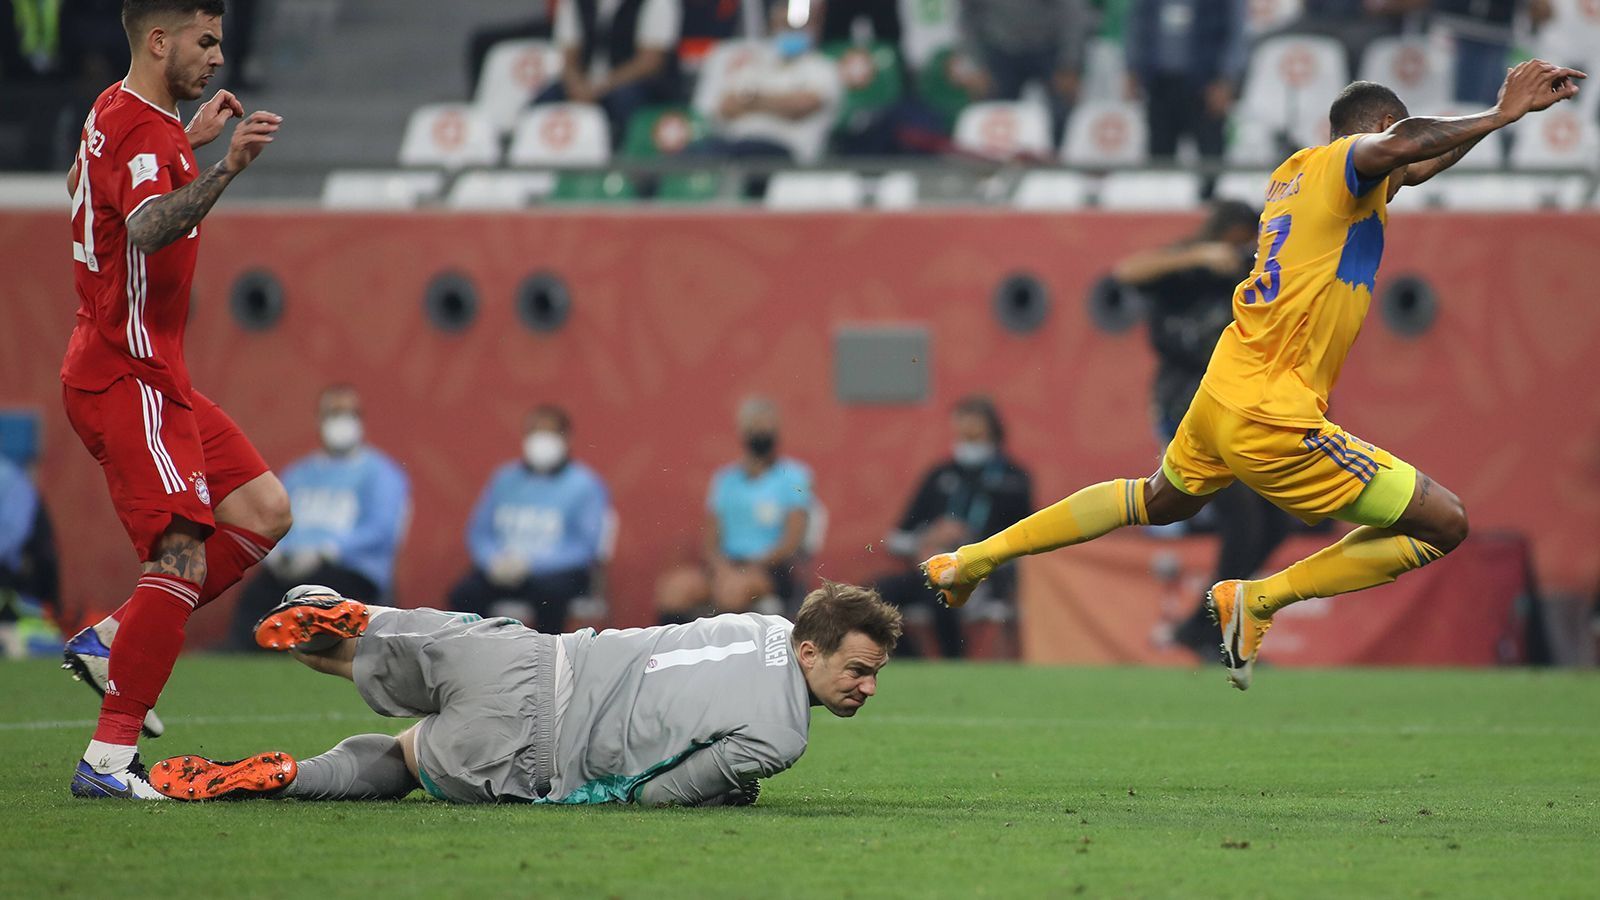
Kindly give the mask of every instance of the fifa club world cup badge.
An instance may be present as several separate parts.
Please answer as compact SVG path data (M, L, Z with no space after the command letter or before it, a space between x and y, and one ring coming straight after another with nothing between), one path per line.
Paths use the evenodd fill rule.
M199 472L194 472L188 477L198 499L208 507L211 505L211 498L208 486L203 473Z

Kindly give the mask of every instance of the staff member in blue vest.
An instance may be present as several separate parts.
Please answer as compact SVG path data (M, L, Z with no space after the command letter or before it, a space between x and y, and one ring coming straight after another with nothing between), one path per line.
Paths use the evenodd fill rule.
M682 23L682 8L679 0L558 0L553 37L563 52L561 77L544 89L535 102L575 102L600 104L605 110L610 124L613 146L621 145L630 116L643 104L673 102L678 88L677 46Z
M595 471L570 456L571 419L561 407L543 404L527 416L521 459L505 463L493 474L471 514L466 539L474 567L452 591L449 605L459 611L520 619L543 634L562 634L571 602L596 588L594 581L615 537L607 488Z
M360 396L353 386L339 383L323 390L318 405L321 449L295 462L282 471L282 481L295 514L294 525L264 562L260 574L246 586L235 609L231 634L234 648L257 650L253 636L254 623L292 587L305 581L330 586L345 596L378 602L387 598L392 584L395 558L410 518L410 486L406 475L393 459L365 442Z
M915 563L928 555L944 552L1015 523L1033 512L1030 474L1004 452L1004 425L994 404L984 396L968 396L957 403L952 412L953 441L950 459L928 471L887 543L889 550L904 559L904 569L879 579L878 587L884 599L902 609L924 603L933 608L935 630L942 658L959 658L965 654L960 611L936 603ZM1009 566L995 572L994 590L1009 600L1016 584Z
M664 623L690 622L702 612L746 612L760 601L775 601L780 608L795 598L794 565L803 552L814 504L811 470L801 462L778 455L779 416L776 406L767 398L751 397L740 406L737 422L744 450L742 458L724 466L713 475L708 493L702 552L704 565L682 565L666 572L657 584L657 607Z

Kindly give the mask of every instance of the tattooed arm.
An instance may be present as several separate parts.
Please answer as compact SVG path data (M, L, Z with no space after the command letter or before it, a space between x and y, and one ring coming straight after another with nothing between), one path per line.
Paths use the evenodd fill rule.
M209 211L236 173L227 169L226 159L207 169L194 182L150 201L135 212L126 222L129 241L144 254L151 254L189 233Z
M1403 181L1391 180L1391 194L1401 186L1415 186L1423 183L1452 166L1463 157L1486 136L1486 134L1470 140L1434 158L1408 164L1405 169Z
M1488 133L1517 121L1529 112L1545 109L1559 101L1577 95L1576 79L1586 77L1583 73L1537 60L1528 60L1513 68L1508 74L1495 107L1480 114L1449 118L1413 117L1396 122L1384 132L1360 136L1350 150L1357 174L1367 178L1375 178L1414 163L1430 163L1419 168L1415 182L1408 170L1404 183L1419 183L1451 165Z
M206 170L194 182L148 202L129 217L126 224L130 243L146 254L153 253L184 236L200 222L213 206L229 182L256 158L278 128L282 118L266 111L252 114L235 128L228 152L224 159Z

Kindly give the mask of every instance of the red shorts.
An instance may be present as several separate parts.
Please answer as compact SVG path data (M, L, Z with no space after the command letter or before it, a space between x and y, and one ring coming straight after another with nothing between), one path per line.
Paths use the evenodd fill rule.
M133 376L120 379L100 393L64 387L66 415L84 444L104 469L114 506L142 561L151 560L160 537L180 518L201 526L208 537L214 526L212 509L237 488L269 470L261 455L227 414L197 390L191 393L193 409L182 407Z

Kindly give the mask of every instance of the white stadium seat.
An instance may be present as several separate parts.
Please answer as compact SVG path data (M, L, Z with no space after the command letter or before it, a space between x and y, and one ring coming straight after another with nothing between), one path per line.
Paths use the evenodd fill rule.
M887 172L879 178L874 193L874 205L880 209L897 210L914 209L918 205L919 193L919 183L916 174L906 171Z
M784 171L773 174L767 186L764 203L767 208L775 210L798 211L853 209L863 206L866 198L865 180L855 172Z
M1099 206L1111 210L1144 211L1187 210L1200 206L1200 177L1192 172L1114 172L1105 177L1099 190Z
M1247 0L1246 9L1245 37L1253 38L1286 25L1301 15L1303 8L1303 0Z
M1264 204L1266 190L1271 180L1271 173L1267 171L1230 171L1219 176L1214 189L1214 196L1218 199L1232 200L1247 203L1258 207Z
M591 167L605 164L610 159L610 141L609 126L603 110L598 105L573 103L538 104L520 116L514 129L507 160L512 165L568 167Z
M972 104L962 110L956 123L954 141L959 150L993 159L1005 160L1020 156L1053 157L1049 114L1042 106L1021 102L990 101Z
M1536 56L1561 65L1573 66L1595 75L1594 70L1600 62L1600 4L1592 0L1548 0L1550 18L1541 26L1535 38ZM1591 82L1581 89L1580 96L1594 93Z
M1434 115L1452 102L1455 64L1453 47L1450 43L1422 38L1406 38L1390 36L1374 39L1362 55L1361 79L1382 83L1395 91L1414 115Z
M503 134L512 128L519 114L544 87L559 76L561 67L561 52L550 42L534 40L518 40L497 43L486 56L473 104L487 117L496 131Z
M1531 211L1543 209L1573 209L1581 207L1588 190L1588 179L1582 176L1548 176L1490 173L1457 173L1453 171L1443 174L1422 186L1401 190L1402 195L1409 191L1432 192L1438 207L1452 211L1467 212L1492 212Z
M901 47L910 66L914 69L920 69L940 50L958 43L957 0L898 0L899 15L902 26Z
M546 197L553 191L556 179L553 172L483 171L462 173L452 186L446 201L448 207L456 209L497 210L525 208Z
M1240 99L1232 114L1236 136L1227 156L1234 163L1276 165L1283 158L1277 147L1277 136L1285 132L1289 142L1299 148L1325 142L1327 135L1327 108L1350 80L1342 44L1329 37L1284 35L1263 40L1253 52Z
M321 200L323 208L339 210L409 210L438 196L444 185L444 175L436 171L333 171L325 178Z
M1012 201L1016 208L1026 210L1074 210L1089 206L1091 179L1079 173L1059 171L1032 171L1024 174L1017 185Z
M1569 100L1549 109L1528 115L1512 126L1511 166L1516 169L1553 169L1591 171L1600 170L1600 124L1596 123L1591 112ZM1579 92L1590 89L1585 85Z
M452 169L474 166L491 166L499 162L499 148L497 136L487 118L471 106L464 104L435 104L421 107L412 112L400 147L399 162L406 166L437 166Z
M707 123L717 120L717 111L731 73L760 58L767 52L763 42L751 40L731 40L719 42L706 56L699 74L692 99L692 107Z
M1089 100L1077 105L1066 125L1061 158L1068 165L1095 168L1135 166L1145 162L1148 156L1147 118L1141 103L1111 100Z

